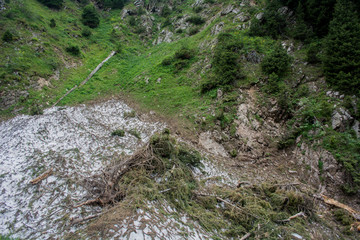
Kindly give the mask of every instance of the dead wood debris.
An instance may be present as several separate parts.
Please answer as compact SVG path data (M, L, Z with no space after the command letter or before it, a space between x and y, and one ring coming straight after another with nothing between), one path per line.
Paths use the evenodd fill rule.
M306 218L306 214L305 216L304 212L300 212L296 214L288 218L288 219L277 221L279 223L285 223L289 222L293 219L300 217L302 217Z
M122 177L128 172L133 169L139 167L144 167L150 170L163 167L161 159L154 154L154 150L152 144L147 144L145 147L135 153L132 157L127 160L124 159L120 159L119 163L109 167L104 171L100 174L96 175L92 178L87 180L85 184L90 191L97 197L93 199L86 201L75 206L75 207L79 207L85 205L95 204L104 205L109 204L113 204L123 199L126 194L124 189L119 189L118 183Z
M50 168L50 169L44 172L43 174L36 178L30 181L30 183L34 185L45 179L51 175L53 171L53 168Z
M96 215L92 215L82 218L83 217L73 218L71 220L71 224L78 224L88 220L92 220L91 219L99 217L102 214L94 214Z
M351 214L356 220L360 220L360 212L357 211L349 206L346 205L339 202L338 201L328 197L324 195L321 195L323 201L328 204L345 210Z

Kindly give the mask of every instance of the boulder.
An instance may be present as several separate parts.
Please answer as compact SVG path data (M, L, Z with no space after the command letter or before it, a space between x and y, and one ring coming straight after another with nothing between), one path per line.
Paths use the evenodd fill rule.
M234 8L234 6L232 5L228 5L221 13L222 16L226 15L232 12Z
M222 30L224 26L224 22L221 22L217 24L212 28L211 33L212 35L216 35L220 33Z

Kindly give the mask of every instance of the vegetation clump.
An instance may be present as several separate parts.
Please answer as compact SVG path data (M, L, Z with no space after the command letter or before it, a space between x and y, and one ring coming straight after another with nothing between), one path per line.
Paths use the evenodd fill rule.
M231 88L236 82L244 77L243 73L241 71L241 67L239 62L240 52L243 47L243 43L233 35L228 33L221 33L218 37L218 42L215 49L215 53L212 62L212 67L214 75L202 84L201 89L203 93L220 86L226 91L230 90Z
M75 56L79 56L80 54L80 48L77 46L70 46L66 48L66 51L72 55Z
M100 19L98 14L96 11L95 7L92 5L88 5L83 9L82 18L82 23L87 26L91 28L95 28L98 27L99 23L100 23Z
M111 136L115 136L124 137L125 135L125 131L121 129L118 129L114 131L111 133Z
M37 0L41 3L50 8L57 9L58 9L62 8L63 4L63 0Z
M3 41L6 42L12 42L14 38L12 33L8 30L6 30L3 35L2 38Z
M186 21L191 23L195 25L201 25L205 23L205 21L202 17L198 16L192 16L188 18L187 17Z
M174 72L176 73L180 71L189 65L190 61L194 58L194 51L186 47L182 47L182 48L175 52L175 53L172 57L168 57L164 58L161 64L164 66L170 66L170 65L174 66Z

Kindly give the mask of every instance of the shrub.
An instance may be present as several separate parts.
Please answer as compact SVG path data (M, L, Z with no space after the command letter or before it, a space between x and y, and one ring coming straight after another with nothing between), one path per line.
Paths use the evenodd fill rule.
M172 64L173 60L173 58L172 57L168 57L164 59L163 60L161 64L164 66L168 66Z
M199 28L194 27L196 28L191 28L189 31L189 35L191 36L197 34L199 32Z
M171 13L171 9L166 5L165 4L161 12L161 16L164 17L168 17Z
M214 76L204 83L202 84L201 89L203 93L208 91L221 85L225 91L229 90L231 85L243 77L238 59L240 55L240 51L243 47L243 44L231 34L227 33L221 33L218 37L218 41L217 45L215 49L215 53L212 61L212 65Z
M178 29L177 28L176 33L180 34L184 32L183 31L182 29Z
M193 9L195 13L200 13L203 9L203 7L199 6L198 6Z
M269 1L266 6L263 17L259 20L260 19L255 18L251 25L249 33L252 36L269 36L275 39L279 36L286 32L286 19L284 15L280 14L278 10L281 6L278 1Z
M88 5L83 9L82 18L82 23L87 26L91 28L95 28L99 25L100 21L98 14L96 11L95 7L92 5Z
M113 131L111 134L111 136L117 136L121 137L125 136L125 131L123 130L118 129L118 130Z
M33 106L30 110L30 115L34 116L37 115L41 115L43 114L43 110L37 105Z
M135 17L134 16L130 16L129 21L129 25L134 27L135 26L137 25L137 22Z
M192 58L193 56L193 51L185 47L183 47L175 53L174 57L175 59L188 60Z
M188 18L187 19L186 21L196 25L201 25L205 23L205 21L202 17L198 16L192 16Z
M13 37L14 38L12 33L8 30L6 30L2 37L2 40L6 42L10 42L13 41Z
M88 28L84 28L82 31L82 36L87 38L91 36L92 34L91 30Z
M52 18L50 21L50 24L49 25L51 28L55 28L56 27L56 23L55 19Z
M37 0L41 3L50 8L57 9L58 9L62 8L63 4L63 0Z
M290 67L290 64L292 59L291 58L284 49L280 46L277 47L277 48L265 57L261 65L262 72L268 75L274 73L280 77L284 76L288 71Z
M131 129L129 132L129 134L130 134L137 138L137 139L141 139L141 136L139 132L135 129Z
M80 54L80 50L78 46L70 46L66 48L66 51L72 55L75 56L79 56Z
M321 61L318 55L319 55L319 52L322 48L320 43L314 42L309 45L309 46L306 53L306 61L312 64L315 64L321 62Z

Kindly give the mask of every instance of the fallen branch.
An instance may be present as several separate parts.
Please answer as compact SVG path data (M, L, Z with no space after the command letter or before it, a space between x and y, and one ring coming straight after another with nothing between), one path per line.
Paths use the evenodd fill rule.
M250 232L246 234L241 238L239 239L241 240L245 240L251 236L251 233Z
M275 221L281 223L285 223L289 222L294 219L299 217L303 217L306 218L306 215L302 212L300 212L296 214L288 218L288 219L277 221Z
M259 218L259 217L248 212L232 203L226 200L221 198L221 197L214 195L202 193L194 193L199 196L214 197L219 201L220 201L240 211L244 213L257 219Z
M71 224L78 224L85 221L90 220L97 217L101 215L102 214L94 214L96 215L92 215L82 218L83 217L75 218L71 219Z
M51 169L48 170L43 173L43 174L36 178L30 181L30 183L34 185L45 179L51 175L53 171L52 167Z
M88 201L82 203L75 206L73 207L76 208L86 205L96 204L101 203L101 201L98 197L97 199L88 200Z
M356 220L360 220L360 212L357 211L352 208L351 207L341 203L336 200L330 198L324 195L321 195L323 199L324 202L328 204L345 210L349 212Z

